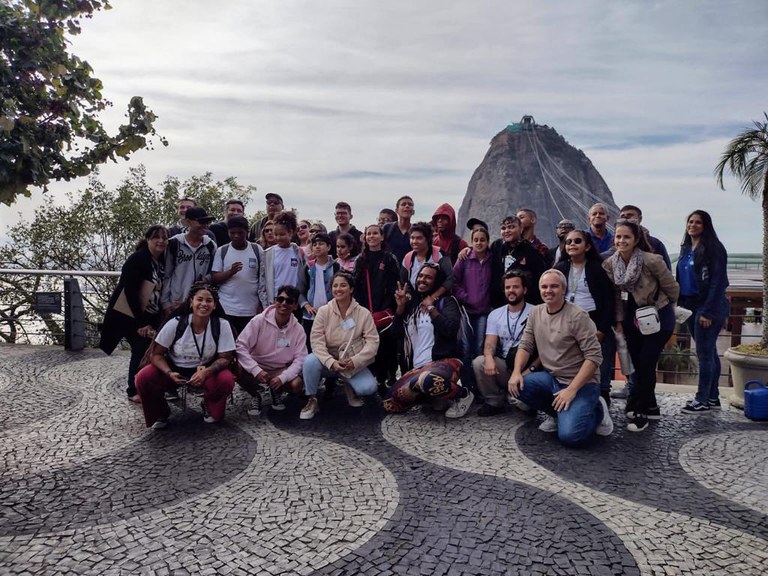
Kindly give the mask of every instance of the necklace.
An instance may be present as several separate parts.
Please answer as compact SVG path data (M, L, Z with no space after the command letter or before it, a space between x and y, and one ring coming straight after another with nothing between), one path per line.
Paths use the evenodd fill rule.
M569 276L568 283L571 293L569 299L570 303L574 303L579 283L580 283L585 271L585 267L577 268L572 262L569 272ZM576 272L578 269L578 275Z

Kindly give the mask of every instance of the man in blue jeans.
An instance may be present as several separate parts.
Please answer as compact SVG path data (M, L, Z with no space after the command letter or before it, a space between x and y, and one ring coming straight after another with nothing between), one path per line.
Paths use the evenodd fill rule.
M529 316L515 359L515 363L508 387L511 394L532 408L540 410L557 419L557 431L560 441L569 446L577 446L590 439L595 434L606 436L612 432L613 424L605 401L600 395L598 368L602 362L601 348L596 336L596 327L585 311L565 299L567 280L559 270L550 269L543 273L538 283L543 303L535 307ZM523 374L523 370L535 348L538 352L543 370Z

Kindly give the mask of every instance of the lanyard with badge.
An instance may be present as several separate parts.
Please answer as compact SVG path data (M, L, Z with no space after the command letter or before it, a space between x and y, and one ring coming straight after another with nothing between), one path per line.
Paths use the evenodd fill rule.
M202 342L201 346L198 345L198 342L193 328L190 325L190 331L192 335L195 346L199 357L200 363L196 368L196 373L206 369L202 361L205 350L205 346L208 329L207 325L203 333Z
M510 312L507 308L507 325L511 340L513 345L517 339L516 334L518 325L522 316L523 308L518 314L515 321L514 328L510 324Z

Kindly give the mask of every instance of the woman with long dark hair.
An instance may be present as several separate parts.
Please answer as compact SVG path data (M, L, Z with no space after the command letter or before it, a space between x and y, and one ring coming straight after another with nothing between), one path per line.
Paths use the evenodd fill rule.
M591 235L582 230L573 230L567 234L564 245L565 260L561 254L561 260L553 267L563 273L567 280L567 289L566 300L579 306L587 312L597 327L597 337L601 344L604 364L613 365L614 336L612 331L615 320L615 297L612 283L602 266L602 259L593 242ZM601 368L600 395L610 404L611 371Z
M652 254L647 239L637 223L627 220L617 220L614 235L615 253L603 262L603 267L614 284L616 303L616 331L624 334L635 371L636 383L627 402L628 431L640 432L647 428L649 419L660 419L660 414L655 395L656 379L656 366L664 346L673 332L675 324L674 306L679 296L679 286L660 255ZM636 313L642 307L650 314L655 309L658 320L643 333L639 329Z
M379 330L380 339L379 348L371 370L379 383L380 392L385 392L383 385L393 385L396 379L397 361L397 346L391 330L391 324L396 306L395 297L400 270L396 257L386 248L382 228L377 224L371 224L364 229L362 251L356 261L354 273L355 279L355 299L373 314L379 313L380 316L391 314L390 325Z
M203 281L192 285L185 305L165 323L156 336L150 364L144 367L136 376L136 384L141 400L147 427L158 429L166 426L171 411L163 394L182 386L190 386L203 390L202 410L205 423L212 423L223 420L226 402L234 387L235 377L228 368L234 355L235 342L230 325L221 315L216 289Z
M122 268L120 279L110 299L102 325L99 347L107 354L111 354L123 337L131 347L126 393L129 400L138 403L140 399L135 386L135 377L140 362L161 323L161 308L160 304L164 267L164 255L168 238L167 231L164 226L158 224L148 227L143 239L137 244L135 252L128 257Z
M688 402L682 410L683 414L698 414L721 408L718 387L721 365L716 346L719 333L728 314L728 304L726 298L726 289L729 284L727 273L727 254L714 229L711 217L705 210L695 210L688 216L675 275L680 285L680 305L691 310L694 314L685 322L694 340L699 367L698 389L694 399Z

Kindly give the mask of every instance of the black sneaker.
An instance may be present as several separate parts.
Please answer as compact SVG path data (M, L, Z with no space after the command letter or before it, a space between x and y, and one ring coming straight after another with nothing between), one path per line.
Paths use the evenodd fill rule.
M505 411L504 407L500 407L487 404L483 404L478 410L477 415L480 417L486 417L498 415L504 413Z
M687 402L685 406L682 408L681 412L687 414L697 414L708 413L710 410L710 406L707 404L703 404L694 399Z
M283 397L282 393L271 388L270 387L271 405L272 410L279 411L284 411L286 407L283 401Z
M635 417L629 420L629 422L627 426L627 430L631 432L640 432L646 429L649 425L649 421L646 415L640 414L635 414Z
M251 397L249 405L247 409L247 414L250 416L260 416L262 409L262 400L260 392L257 392L256 395Z
M661 415L660 410L658 406L648 408L646 416L649 420L656 421L661 420Z
M711 411L712 410L721 410L722 408L721 402L719 398L717 399L711 399L708 401L708 405Z

